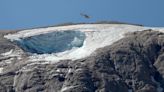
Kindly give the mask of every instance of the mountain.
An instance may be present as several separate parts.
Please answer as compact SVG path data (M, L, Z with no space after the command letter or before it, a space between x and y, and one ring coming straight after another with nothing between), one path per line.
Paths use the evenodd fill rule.
M18 31L0 31L0 88L1 92L164 92L164 82L164 28L156 27L146 27L137 25L123 24L79 24L75 25L59 26L43 28L29 29Z

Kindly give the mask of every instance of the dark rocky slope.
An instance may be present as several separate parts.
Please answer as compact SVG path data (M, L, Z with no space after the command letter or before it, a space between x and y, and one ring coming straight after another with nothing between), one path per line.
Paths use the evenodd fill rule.
M0 73L0 92L129 92L157 92L164 87L164 34L156 31L148 30L144 30L146 31L131 33L124 38L114 43L113 45L98 49L89 57L74 61L69 60L65 60L58 62L54 64L31 64L26 61L26 54L23 59L19 60L15 58L12 63L5 66L3 73ZM0 49L0 53L6 52L10 49L15 48L20 49L16 45L2 38L1 34ZM0 59L0 63L4 62L4 59ZM22 69L23 66L26 69ZM39 62L44 62L43 60Z

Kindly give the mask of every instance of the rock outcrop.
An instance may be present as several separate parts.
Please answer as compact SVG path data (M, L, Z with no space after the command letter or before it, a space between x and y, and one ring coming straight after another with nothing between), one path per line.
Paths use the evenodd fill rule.
M3 67L3 72L0 73L0 92L162 92L164 87L164 33L152 30L144 30L146 31L137 32L126 34L126 37L120 40L109 46L97 49L96 51L89 56L81 59L75 60L61 60L60 62L52 63L44 63L44 61L38 61L41 63L33 63L27 59L29 54L23 53L22 52L21 57L14 56L10 56L6 57L2 55L0 57L0 67ZM21 51L21 48L15 44L4 38L3 37L4 33L1 32L0 37L0 54L10 51L12 49Z

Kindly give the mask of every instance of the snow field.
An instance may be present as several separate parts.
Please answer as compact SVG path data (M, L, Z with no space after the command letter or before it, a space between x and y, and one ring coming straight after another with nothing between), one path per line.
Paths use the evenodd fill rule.
M104 47L112 44L117 41L121 39L126 35L123 35L129 32L142 31L148 29L153 29L153 28L153 27L145 27L132 25L122 24L82 24L78 25L65 26L57 27L53 27L34 29L28 30L24 30L14 34L9 34L4 37L12 41L19 40L23 38L26 38L43 34L46 35L46 34L58 31L58 32L67 31L80 31L84 33L85 33L86 38L85 39L82 46L81 47L77 47L60 52L50 54L44 53L46 54L31 54L30 59L30 60L34 61L38 61L42 60L56 62L60 60L69 59L74 60L86 57L88 56L96 50L96 49ZM164 28L154 28L155 29L157 29L162 32L164 32Z

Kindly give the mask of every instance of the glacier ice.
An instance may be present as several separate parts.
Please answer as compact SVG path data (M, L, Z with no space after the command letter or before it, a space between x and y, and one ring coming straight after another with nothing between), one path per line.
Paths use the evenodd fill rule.
M61 52L72 49L73 48L80 47L82 46L85 39L85 34L83 32L79 31L54 31L56 32L47 33L25 38L21 38L20 40L16 40L16 42L20 47L26 51L31 53L44 54L48 54Z
M159 31L164 32L164 28L152 27L137 26L133 25L123 24L80 24L78 25L62 26L32 29L23 30L13 34L8 34L4 36L6 38L12 40L10 41L15 41L19 44L26 50L27 50L32 53L40 53L38 54L30 54L29 61L44 61L57 62L61 60L69 59L74 60L86 57L92 54L96 53L95 50L112 44L117 41L125 37L126 36L125 34L130 32L141 31L148 29L153 29ZM61 34L57 36L56 34ZM48 53L46 54L41 54L43 53ZM67 33L69 34L64 34ZM30 50L29 48L30 45Z

